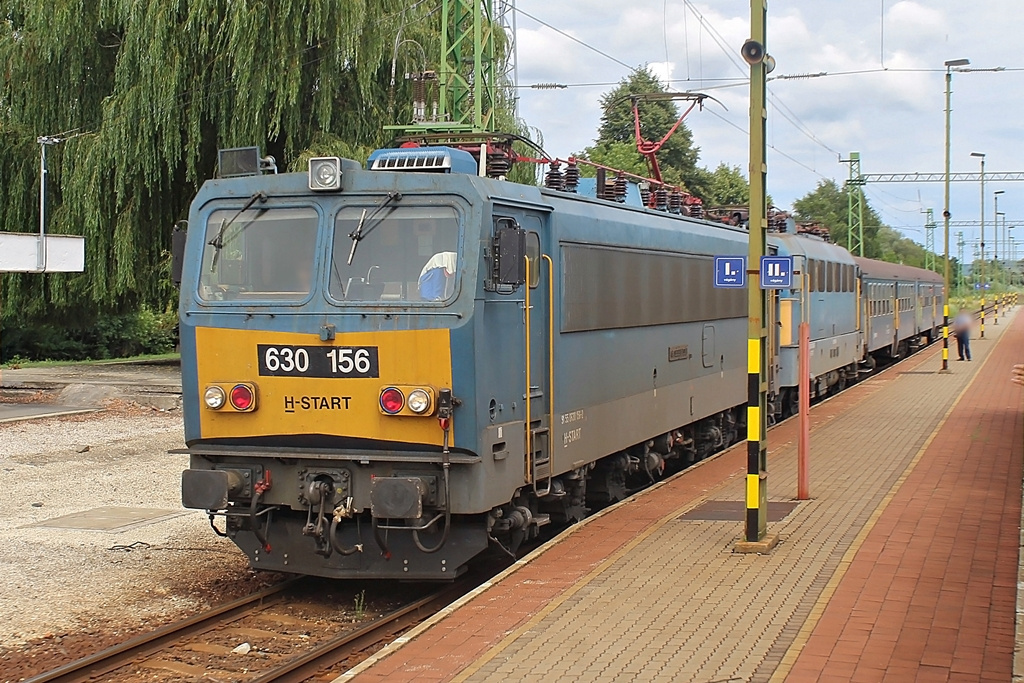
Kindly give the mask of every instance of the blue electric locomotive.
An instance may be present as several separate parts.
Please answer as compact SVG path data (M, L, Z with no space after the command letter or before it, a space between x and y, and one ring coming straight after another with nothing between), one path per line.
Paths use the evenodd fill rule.
M184 251L180 310L186 441L191 467L182 474L183 504L207 512L216 532L231 538L258 568L344 578L450 579L489 546L511 552L547 524L571 522L639 486L735 442L742 432L746 394L746 291L713 288L713 256L746 253L747 231L646 208L634 186L601 199L593 180L564 191L525 186L477 174L483 165L462 149L434 147L381 150L366 165L334 158L313 159L308 174L256 175L207 181L193 203ZM772 235L771 250L796 257L807 284L775 295L771 303L772 413L781 417L796 397L795 325L804 317L812 323L814 392L820 394L855 376L867 356L859 268L846 251L822 241L791 235Z

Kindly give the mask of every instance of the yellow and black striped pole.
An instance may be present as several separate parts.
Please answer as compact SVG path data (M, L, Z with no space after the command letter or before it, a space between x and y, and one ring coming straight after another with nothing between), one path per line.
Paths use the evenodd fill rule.
M750 94L749 240L747 265L748 275L748 381L747 434L748 448L746 493L745 542L756 544L764 540L767 531L767 449L765 440L767 423L766 376L766 337L767 297L760 285L760 262L766 251L767 218L766 165L766 41L767 0L751 0L751 38L743 47L743 58L751 65Z

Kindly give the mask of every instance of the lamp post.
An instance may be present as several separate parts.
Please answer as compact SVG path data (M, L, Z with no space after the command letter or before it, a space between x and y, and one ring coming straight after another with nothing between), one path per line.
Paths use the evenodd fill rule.
M1011 285L1016 286L1016 279L1015 275L1017 271L1016 252L1016 248L1012 232L1014 226L1009 226L1008 231L1008 240L1010 248L1010 268L1008 275ZM1013 297L1011 293L1011 304Z
M950 285L949 223L951 215L949 209L950 187L950 158L951 72L952 68L970 65L969 59L957 59L944 62L946 68L945 81L945 167L944 190L944 208L943 212L944 226L944 289L942 371L948 371L948 329Z
M972 152L969 156L980 158L980 169L981 201L980 205L981 247L981 306L980 329L980 338L984 338L985 316L985 291L987 284L985 272L985 251L984 232L985 228L984 213L984 183L985 153Z
M994 280L996 280L996 284L1000 284L1001 276L1001 270L998 251L1000 238L999 227L999 218L1002 213L998 211L998 203L999 195L1004 193L1004 190L994 191ZM995 297L995 313L994 324L998 325L998 320L1002 298L1002 293ZM1006 247L1004 238L1004 257Z

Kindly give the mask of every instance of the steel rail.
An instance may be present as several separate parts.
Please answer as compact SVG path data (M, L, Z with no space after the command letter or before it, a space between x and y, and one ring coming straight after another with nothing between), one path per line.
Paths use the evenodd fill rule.
M304 579L300 578L292 579L178 622L172 623L103 650L28 679L23 683L68 683L95 680L100 676L128 664L138 658L153 654L165 648L168 643L212 629L222 623L234 620L246 614L281 600L283 592Z
M376 619L357 629L343 633L296 658L287 661L260 677L253 679L252 683L301 683L316 675L320 671L355 656L383 640L395 637L401 632L434 614L477 585L480 581L459 580L432 594L414 601Z

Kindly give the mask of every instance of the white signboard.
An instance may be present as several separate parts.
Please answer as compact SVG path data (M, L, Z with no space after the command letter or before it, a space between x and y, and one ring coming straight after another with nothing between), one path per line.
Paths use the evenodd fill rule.
M0 272L82 272L84 268L84 238L79 236L59 235L47 235L41 238L39 234L29 234L0 232ZM44 268L39 268L39 246L42 238L45 250Z

